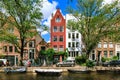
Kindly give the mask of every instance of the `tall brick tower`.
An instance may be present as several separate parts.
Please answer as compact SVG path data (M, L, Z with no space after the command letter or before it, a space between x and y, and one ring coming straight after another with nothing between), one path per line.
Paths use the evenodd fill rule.
M54 15L52 15L51 24L51 47L56 51L64 51L66 48L66 21L60 11L60 9L57 9Z

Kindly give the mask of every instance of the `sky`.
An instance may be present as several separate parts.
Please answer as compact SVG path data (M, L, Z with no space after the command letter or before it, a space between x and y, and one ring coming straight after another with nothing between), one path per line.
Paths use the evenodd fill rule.
M72 8L77 8L75 7L77 3L76 1L78 0L73 0L71 3L70 0L43 0L43 4L42 2L43 6L41 10L41 11L43 14L43 18L41 23L49 27L50 29L50 24L51 14L54 13L55 13L57 7L58 8L61 10L63 16L65 16L67 14L66 9L68 6L72 6ZM41 32L43 33L41 34L43 39L47 42L51 41L50 40L50 33L46 31L43 31L45 32ZM113 0L104 0L104 4L108 4L112 3Z

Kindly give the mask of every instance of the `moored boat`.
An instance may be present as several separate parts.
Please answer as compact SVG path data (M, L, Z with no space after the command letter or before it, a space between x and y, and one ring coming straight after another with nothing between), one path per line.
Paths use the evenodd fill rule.
M7 73L24 73L28 70L27 69L26 67L6 67L5 69L4 67L4 72Z
M36 73L41 75L44 76L60 76L62 74L62 70L60 69L36 69L35 71Z
M109 70L105 70L99 69L101 70L96 70L97 73L106 73L111 71Z
M92 70L82 69L84 70L76 69L68 69L68 72L73 73L90 73L91 71Z

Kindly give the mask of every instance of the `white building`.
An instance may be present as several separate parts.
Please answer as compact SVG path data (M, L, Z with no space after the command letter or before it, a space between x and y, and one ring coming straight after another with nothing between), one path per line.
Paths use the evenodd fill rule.
M116 43L115 48L115 55L118 56L119 60L120 58L120 43Z
M69 57L71 57L75 58L76 56L80 56L81 55L82 43L81 38L81 34L77 31L72 30L72 28L70 29L66 29L66 48L68 49ZM75 20L75 18L69 14L67 14L66 17L66 23L68 23L68 20Z

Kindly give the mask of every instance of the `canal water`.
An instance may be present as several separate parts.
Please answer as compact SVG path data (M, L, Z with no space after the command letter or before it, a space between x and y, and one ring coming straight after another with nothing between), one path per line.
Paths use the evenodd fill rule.
M120 73L118 74L105 73L101 74L103 73L99 74L94 72L95 73L85 74L77 74L73 73L75 74L71 73L64 73L60 76L59 77L49 76L42 76L38 75L35 73L30 73L16 74L10 74L0 73L0 80L120 80Z

